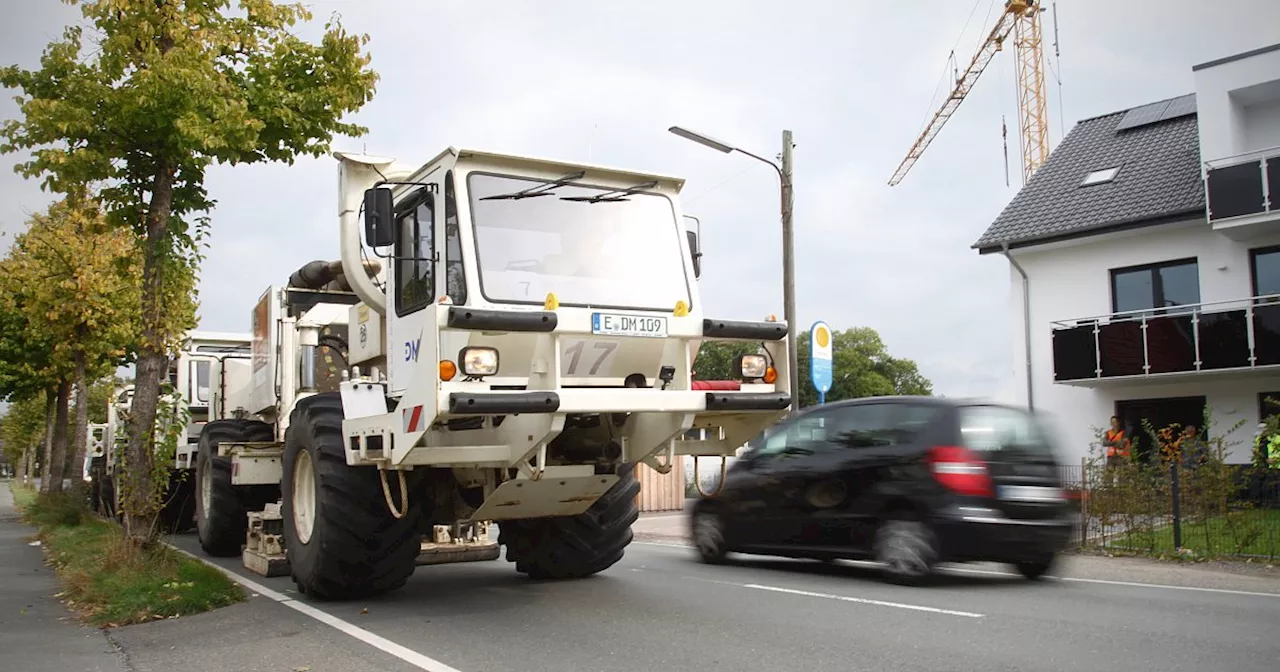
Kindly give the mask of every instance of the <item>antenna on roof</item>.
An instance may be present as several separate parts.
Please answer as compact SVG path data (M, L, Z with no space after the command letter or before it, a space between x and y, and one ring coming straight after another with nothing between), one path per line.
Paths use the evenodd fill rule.
M1056 2L1052 3L1053 27L1054 43L1053 43L1056 66L1053 70L1058 89L1059 115L1060 129L1061 137L1065 137L1065 117L1062 94L1063 85L1062 84L1061 72L1062 68L1061 64L1059 42L1058 19L1056 9Z

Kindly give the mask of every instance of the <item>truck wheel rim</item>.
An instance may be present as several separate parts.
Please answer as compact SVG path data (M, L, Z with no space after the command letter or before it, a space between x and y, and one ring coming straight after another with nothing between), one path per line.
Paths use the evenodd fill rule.
M298 451L292 476L293 480L292 497L293 523L300 542L304 544L308 543L313 531L316 509L315 476L309 452L305 450Z
M212 463L206 464L204 469L199 470L200 476L200 508L198 512L198 521L207 519L209 511L211 507L212 491Z

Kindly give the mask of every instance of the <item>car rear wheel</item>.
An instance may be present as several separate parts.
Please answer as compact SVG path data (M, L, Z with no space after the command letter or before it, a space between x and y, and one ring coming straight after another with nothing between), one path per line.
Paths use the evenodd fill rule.
M937 540L931 529L922 521L906 518L896 518L884 521L877 530L875 542L875 560L881 564L886 575L890 580L901 584L918 585L931 576L938 559Z
M1026 561L1014 563L1017 570L1026 578L1030 580L1037 580L1043 577L1052 567L1057 557L1051 554L1050 556L1032 561Z
M709 564L719 564L723 562L726 556L726 542L723 519L720 515L713 511L706 509L698 509L693 512L691 524L693 541L702 562Z

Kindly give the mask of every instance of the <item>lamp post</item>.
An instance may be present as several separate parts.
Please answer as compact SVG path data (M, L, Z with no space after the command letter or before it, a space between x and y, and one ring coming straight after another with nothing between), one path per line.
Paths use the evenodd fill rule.
M784 318L788 324L787 342L789 358L788 365L792 412L798 411L799 388L798 353L796 338L793 229L792 224L793 194L792 171L792 151L794 146L791 130L782 130L782 142L781 165L745 150L710 137L678 126L671 126L668 131L678 136L724 153L737 152L767 164L776 171L780 179L781 195L781 213L783 257L784 293Z

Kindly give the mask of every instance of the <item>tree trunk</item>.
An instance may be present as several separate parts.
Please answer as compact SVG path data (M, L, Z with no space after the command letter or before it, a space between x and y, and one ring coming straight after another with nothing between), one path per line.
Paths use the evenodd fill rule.
M14 478L17 483L24 485L28 484L29 462L31 457L32 449L31 444L23 445L22 453L19 460L15 468Z
M76 408L72 438L73 467L74 475L72 479L72 490L78 496L84 493L85 482L83 476L88 440L88 407L89 397L86 376L86 366L84 353L80 352L76 354L75 369L75 382Z
M131 405L131 417L122 477L124 493L125 534L136 543L145 544L152 541L157 531L158 499L159 486L155 477L155 422L161 379L167 364L160 298L162 294L166 257L170 254L171 240L167 229L172 206L174 171L165 160L158 160L152 194L148 211L141 298L142 339L135 368L134 394Z
M42 458L40 468L40 492L49 492L51 480L50 475L50 466L53 462L52 458L53 436L56 417L56 395L54 391L46 390L46 418Z
M52 440L52 448L49 465L46 469L49 481L46 493L60 493L63 489L63 480L65 476L65 466L67 451L68 410L71 386L68 381L61 381L59 385L57 394L56 409Z

